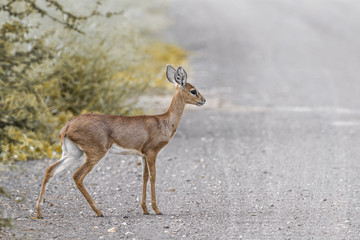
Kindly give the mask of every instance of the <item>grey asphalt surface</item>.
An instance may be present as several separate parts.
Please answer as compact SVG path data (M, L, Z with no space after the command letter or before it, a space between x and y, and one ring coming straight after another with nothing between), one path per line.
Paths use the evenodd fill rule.
M70 172L58 177L50 183L43 208L44 220L35 220L35 205L45 168L53 161L33 161L21 164L18 170L1 173L0 184L11 189L11 194L25 200L16 205L2 197L0 202L3 212L14 219L15 229L5 229L0 237L7 239L117 239L121 238L140 239L164 239L177 238L202 239L360 239L360 176L359 172L360 142L360 82L359 78L360 56L360 4L356 1L303 1L257 0L245 1L185 0L176 2L169 14L174 22L170 29L164 33L167 39L174 41L191 51L189 78L208 100L204 107L187 109L175 137L159 156L157 163L157 195L159 208L164 215L143 216L139 205L142 181L140 161L134 157L120 159L113 153L86 178L85 183L90 193L102 208L105 218L97 218L73 183ZM114 234L106 231L114 226L119 228Z

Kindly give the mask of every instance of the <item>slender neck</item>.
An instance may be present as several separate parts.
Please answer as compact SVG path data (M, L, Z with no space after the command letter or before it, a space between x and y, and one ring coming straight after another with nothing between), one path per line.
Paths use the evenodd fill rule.
M169 120L169 124L174 127L177 128L183 113L185 108L186 103L182 97L180 90L181 89L177 89L174 95L171 103L169 108L165 114L168 115Z

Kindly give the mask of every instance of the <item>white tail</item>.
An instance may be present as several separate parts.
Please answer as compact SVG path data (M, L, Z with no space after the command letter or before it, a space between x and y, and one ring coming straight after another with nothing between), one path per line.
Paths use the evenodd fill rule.
M157 206L156 199L155 190L156 168L155 164L158 153L168 143L175 133L179 123L186 104L191 104L200 106L204 104L205 100L192 84L187 83L187 75L184 69L179 66L176 71L172 66L168 65L166 75L169 81L176 85L176 90L169 108L164 114L148 116L147 115L130 117L98 114L87 114L81 115L67 122L60 132L60 137L63 151L61 159L56 162L47 168L38 200L36 206L38 218L42 218L41 204L43 200L46 186L52 176L60 172L68 167L74 162L82 163L73 176L75 183L88 202L93 211L99 216L103 216L102 212L86 190L83 183L84 178L93 168L107 153L114 144L124 149L123 154L133 153L142 156L143 172L143 184L141 205L144 214L148 214L146 203L146 196L147 182L150 175L151 191L151 197L152 207L156 214L161 214ZM82 160L85 156L85 161Z

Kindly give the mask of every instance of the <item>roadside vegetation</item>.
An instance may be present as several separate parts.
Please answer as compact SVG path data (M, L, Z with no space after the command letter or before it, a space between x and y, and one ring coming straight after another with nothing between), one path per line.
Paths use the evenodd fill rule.
M54 158L60 154L60 147L58 135L60 129L71 117L88 112L96 112L128 115L141 113L141 109L133 108L139 96L149 89L156 87L165 87L164 69L166 64L183 65L186 60L186 53L180 48L174 45L162 42L155 38L153 33L164 25L164 16L163 1L159 0L149 2L144 0L122 1L98 1L92 5L87 1L70 1L42 0L6 0L0 6L0 163L6 164L18 160Z

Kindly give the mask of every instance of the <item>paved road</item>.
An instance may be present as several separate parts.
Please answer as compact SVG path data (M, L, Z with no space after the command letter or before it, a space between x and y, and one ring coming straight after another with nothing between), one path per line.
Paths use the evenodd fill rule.
M112 154L86 180L86 184L105 214L105 218L96 218L79 191L75 188L69 173L54 179L49 187L47 201L44 205L44 220L31 220L43 172L49 162L31 162L20 165L24 168L19 177L19 171L2 174L0 185L15 179L13 194L26 199L17 205L0 202L8 215L14 217L17 229L5 231L15 238L44 239L117 239L121 238L154 239L184 238L195 239L241 238L248 239L360 239L360 177L359 173L360 141L360 82L358 78L360 63L360 4L356 1L280 1L178 0L169 14L175 23L165 36L192 51L189 77L208 100L203 108L190 108L184 115L176 136L159 157L157 184L158 205L164 216L143 216L138 204L141 191L141 170L136 158L118 159ZM106 232L110 227L118 227L119 231L115 233Z
M182 1L177 4L177 29L174 33L178 42L194 52L192 66L199 86L209 91L209 103L215 99L217 108L187 114L183 117L192 121L190 125L183 125L188 134L205 138L202 154L207 166L206 173L212 180L209 184L218 184L219 201L212 201L212 206L205 205L204 212L209 207L221 216L211 216L214 228L205 226L201 233L210 236L242 237L246 239L316 238L351 239L360 238L359 201L360 179L359 174L360 86L359 75L360 3L353 1L300 1L293 2L276 0L272 1Z

